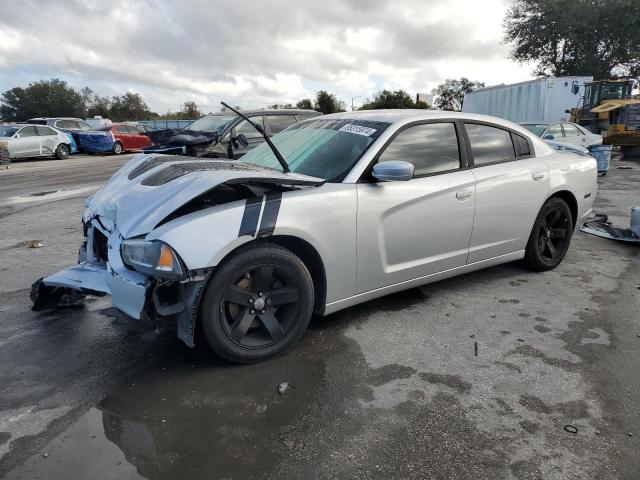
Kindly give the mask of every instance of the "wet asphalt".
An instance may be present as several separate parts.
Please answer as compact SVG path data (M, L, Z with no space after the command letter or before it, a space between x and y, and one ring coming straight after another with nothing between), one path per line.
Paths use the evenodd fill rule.
M0 477L14 479L111 479L394 478L516 479L638 478L640 474L640 436L638 370L640 363L640 249L577 233L564 263L552 272L533 274L515 262L382 298L314 321L301 343L283 356L257 365L235 366L218 359L203 346L190 350L175 337L175 325L133 321L111 307L108 297L91 300L85 307L40 313L30 312L29 287L37 278L74 263L82 235L80 224L82 201L128 157L73 157L67 161L22 161L0 174ZM610 214L613 221L627 227L630 207L640 204L640 165L615 159L608 175L601 178L595 210ZM38 240L43 247L28 248L29 240ZM284 381L289 387L282 394L277 389Z

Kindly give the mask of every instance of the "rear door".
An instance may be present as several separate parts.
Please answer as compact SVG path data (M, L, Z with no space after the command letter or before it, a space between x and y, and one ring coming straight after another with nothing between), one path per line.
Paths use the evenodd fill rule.
M59 138L57 132L46 126L35 126L40 142L41 154L46 155L53 155L57 146L59 142Z
M252 126L245 120L241 120L232 130L232 137L242 134L247 138L248 146L244 146L237 141L231 140L231 144L233 153L233 158L236 159L240 158L250 150L254 148L261 143L264 142L263 136ZM261 126L264 128L264 124L262 115L258 115L249 117L252 122Z
M475 198L475 177L467 168L458 138L462 138L460 124L444 122L420 122L403 128L393 136L374 163L395 160L407 161L415 165L414 178L408 181L378 182L367 172L358 185L357 242L357 289L359 293L418 278L465 265L473 222Z
M17 134L15 138L11 140L10 145L11 152L13 157L28 157L40 155L40 141L34 126L28 126L22 128Z
M564 133L564 142L570 144L574 145L578 145L587 148L589 145L586 136L581 134L577 128L570 123L563 123L562 125Z
M113 134L116 140L120 142L123 146L123 150L129 150L136 147L134 145L134 140L132 139L132 135L128 132L128 127L124 125L118 125L113 127L111 131Z
M549 180L548 167L545 161L536 157L532 143L523 136L498 126L480 123L465 123L466 139L476 181L476 210L470 246L468 264L524 250L537 214L549 192Z

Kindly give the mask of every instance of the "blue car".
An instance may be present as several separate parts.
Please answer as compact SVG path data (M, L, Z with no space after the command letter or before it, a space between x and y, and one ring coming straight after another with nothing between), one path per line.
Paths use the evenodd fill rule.
M113 152L115 141L114 136L108 131L103 131L95 130L93 131L83 132L78 135L80 144L79 146L82 151L90 153L106 153Z

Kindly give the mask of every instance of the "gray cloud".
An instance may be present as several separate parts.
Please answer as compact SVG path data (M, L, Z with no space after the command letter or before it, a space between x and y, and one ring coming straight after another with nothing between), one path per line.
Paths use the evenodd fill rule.
M58 75L77 85L87 85L106 94L127 89L140 92L156 110L173 108L189 98L200 104L215 105L223 98L245 106L255 106L296 100L320 87L334 91L338 96L369 95L379 87L401 88L425 91L444 79L462 74L478 80L487 80L484 64L504 65L506 77L520 72L504 58L506 47L500 44L499 26L504 9L501 0L487 2L436 0L425 2L420 0L391 2L384 0L303 2L299 0L225 1L112 0L108 2L92 0L42 2L23 0L4 5L0 21L0 89L4 90L28 79ZM477 3L491 6L478 11Z

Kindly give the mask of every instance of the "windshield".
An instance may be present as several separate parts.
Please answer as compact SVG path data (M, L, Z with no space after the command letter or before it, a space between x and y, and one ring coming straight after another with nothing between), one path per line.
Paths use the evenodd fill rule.
M329 181L340 182L371 145L389 125L390 123L358 120L316 120L296 124L272 137L272 141L285 159L292 172L318 177ZM267 143L263 143L242 157L241 161L255 165L281 170L281 167Z
M10 126L0 126L0 137L11 137L17 132L19 128L18 127Z
M228 124L238 117L227 115L208 115L195 121L186 127L185 130L215 132L221 133Z
M541 136L548 126L549 125L543 124L521 124L522 126L533 133L537 136Z

